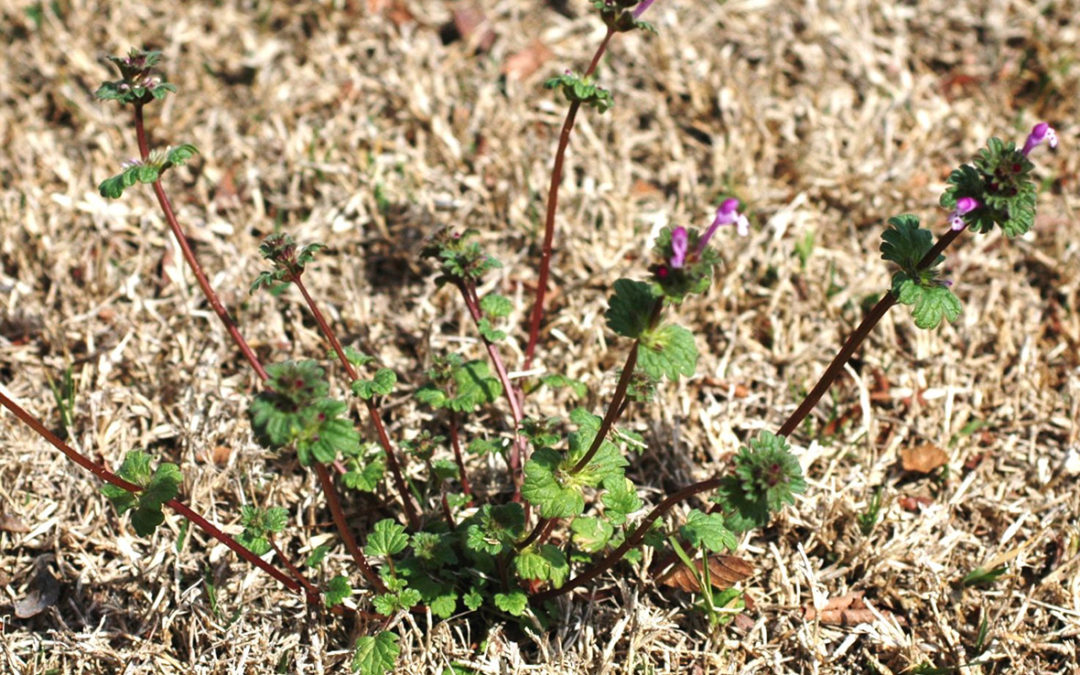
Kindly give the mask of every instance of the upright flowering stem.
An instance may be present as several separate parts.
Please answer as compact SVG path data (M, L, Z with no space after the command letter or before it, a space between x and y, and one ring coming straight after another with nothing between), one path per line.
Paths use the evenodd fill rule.
M551 174L545 219L545 228L538 274L536 296L531 314L528 340L525 352L524 370L530 370L533 360L544 310L544 304L549 276L555 227L555 218L565 155L580 102L574 100L569 107L561 131ZM609 26L603 39L595 53L584 76L589 77L595 70L614 32Z
M193 273L204 295L234 341L257 374L263 381L269 377L261 363L239 331L236 325L228 314L218 296L211 286L205 274L195 256L186 236L176 218L170 202L163 188L161 180L159 179L152 184L155 194L168 224L181 249L182 254ZM150 153L144 125L142 104L134 104L134 122L140 154L144 161L148 159Z
M386 455L388 467L391 471L395 486L401 497L410 526L414 530L419 530L421 525L418 513L407 488L400 465L382 421L378 407L372 399L366 399L365 403L369 418L376 430L380 443ZM323 334L337 355L351 381L360 380L359 373L345 355L342 345L321 311L307 290L299 274L294 274L291 280L299 290Z

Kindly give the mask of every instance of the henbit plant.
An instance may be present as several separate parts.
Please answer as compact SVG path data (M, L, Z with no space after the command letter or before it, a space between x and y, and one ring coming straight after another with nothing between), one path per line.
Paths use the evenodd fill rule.
M698 565L693 558L737 549L739 534L761 527L808 486L787 441L882 316L896 303L911 305L916 326L931 329L960 315L960 305L943 273L941 252L967 228L983 233L998 225L1009 237L1025 232L1033 225L1036 194L1029 154L1039 142L1057 143L1048 124L1037 125L1021 150L993 138L975 161L954 171L940 203L950 210L949 229L937 242L912 214L890 218L881 247L882 258L898 266L890 288L843 345L817 384L775 434L763 430L736 453L730 470L673 492L646 512L637 487L625 474L632 455L646 445L640 436L617 426L631 404L647 402L662 382L694 375L698 358L694 334L667 318L688 296L706 292L721 256L709 243L725 225L745 235L751 224L735 199L724 200L708 228L665 227L656 239L648 280L618 279L606 315L608 328L631 342L603 417L579 407L562 418L526 416L527 395L540 386L568 387L580 398L585 386L556 372L515 387L500 352L513 302L496 294L478 295L483 277L501 265L479 247L472 231L439 233L423 250L439 267L438 283L457 287L484 347L486 360L459 353L437 354L414 398L435 414L396 450L391 443L378 402L396 386L397 374L341 342L302 281L322 244L298 245L286 234L268 236L260 251L273 267L256 278L251 290L296 286L371 420L376 442L366 443L347 415L351 405L331 397L323 366L313 360L262 365L208 283L172 211L160 176L195 155L193 146L150 152L143 120L143 106L176 90L153 71L161 56L137 50L114 60L122 79L102 85L98 96L132 106L140 159L125 163L122 173L101 183L101 194L114 198L136 183L151 183L166 219L209 302L262 383L248 410L257 442L313 469L345 549L374 593L358 598L382 618L380 630L357 641L352 666L364 673L384 673L398 654L397 635L384 629L397 614L425 607L440 619L464 610L547 625L558 615L550 601L595 579L623 560L640 562L642 545L659 549L662 561L686 564L704 597L703 607L714 624L724 623L721 608L738 601L737 594L711 595L708 564ZM70 458L109 484L102 489L141 537L155 532L167 505L310 602L339 614L355 612L351 573L316 582L306 577L275 538L288 527L287 509L272 505L245 505L239 513L243 534L231 538L175 499L184 480L177 466L132 450L116 475L75 451L2 394L0 402ZM595 5L609 30L584 76L564 75L549 81L572 101L556 155L525 363L532 363L542 313L561 163L576 112L583 103L604 111L612 97L590 80L613 33L648 26L638 18L651 2L617 1ZM370 492L382 489L387 471L403 517L376 521L361 546L346 520L338 488ZM466 455L498 455L507 467L506 480L481 487L468 477ZM470 417L505 398L510 420L466 439L480 423ZM682 524L661 521L678 503L711 492L711 508L690 510ZM318 578L328 549L320 547L304 564ZM258 557L273 550L285 571Z

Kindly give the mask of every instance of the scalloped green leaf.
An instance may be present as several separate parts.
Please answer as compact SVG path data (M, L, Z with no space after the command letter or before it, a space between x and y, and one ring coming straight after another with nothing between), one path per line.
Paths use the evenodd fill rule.
M637 359L638 366L647 376L658 379L663 375L674 382L680 375L691 376L695 373L698 354L693 334L683 327L671 324L667 324L655 330L643 333Z

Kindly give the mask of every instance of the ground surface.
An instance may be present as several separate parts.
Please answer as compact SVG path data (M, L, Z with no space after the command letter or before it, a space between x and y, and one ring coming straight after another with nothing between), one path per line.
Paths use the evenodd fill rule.
M541 363L610 393L625 347L603 327L604 300L614 278L643 275L651 234L665 224L705 225L718 199L733 193L747 204L754 228L747 239L721 233L726 263L708 295L685 304L681 321L698 332L699 376L663 390L657 404L630 412L650 446L632 469L646 500L711 474L750 432L778 427L859 319L866 299L888 287L889 271L876 257L884 218L909 211L944 230L944 210L936 205L946 175L993 135L1016 141L1043 118L1059 127L1060 149L1036 155L1044 185L1036 228L1023 238L962 236L948 263L965 312L954 325L918 332L903 310L890 313L794 441L811 482L805 497L739 548L757 571L744 585L756 606L736 625L712 632L682 592L658 588L628 569L564 605L565 622L548 633L524 637L505 623L483 630L465 617L430 627L422 617L402 619L403 672L440 672L452 662L483 672L726 673L900 672L922 663L969 673L1074 673L1080 632L1080 457L1080 228L1077 223L1080 4L1073 2L657 2L647 14L660 33L617 36L599 72L617 100L613 111L579 115L562 194L553 304ZM506 265L492 283L527 311L548 171L565 103L540 86L550 74L585 66L603 31L584 3L478 2L472 9L486 24L454 37L452 4L438 1L114 3L5 1L0 7L0 387L54 429L62 422L50 385L73 375L72 444L115 467L130 448L145 447L184 466L186 500L211 519L237 532L238 506L256 494L289 505L297 525L283 544L297 555L334 536L311 476L255 446L244 412L254 380L196 288L146 188L106 203L94 187L136 151L128 117L91 94L108 72L99 57L142 44L162 50L179 95L148 111L153 144L194 142L203 155L165 181L213 282L262 356L277 359L321 354L318 334L293 297L246 293L261 265L256 248L276 224L301 239L333 243L308 280L342 331L412 381L431 350L474 336L453 293L438 291L416 253L422 238L440 224L475 227ZM359 626L307 614L301 602L203 536L189 533L178 553L176 516L150 541L140 540L98 492L98 483L4 412L0 416L0 621L0 669L10 672L315 673L344 671ZM802 610L858 591L875 611L847 622L808 619ZM949 463L927 478L901 469L897 453L927 444L943 448ZM28 620L13 611L30 590L54 586L56 603ZM403 394L388 401L395 438L412 431L419 418ZM1003 566L1006 574L982 589L959 584L972 569ZM857 521L879 486L884 505L868 536ZM562 403L537 397L532 414L563 414ZM795 247L812 235L813 248L802 264Z

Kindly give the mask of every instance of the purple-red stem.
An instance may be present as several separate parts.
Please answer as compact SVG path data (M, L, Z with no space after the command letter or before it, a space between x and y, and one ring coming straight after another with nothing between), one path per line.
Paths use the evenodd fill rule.
M234 341L260 378L265 380L269 377L261 363L239 331L224 307L220 299L211 286L192 249L186 236L176 218L160 179L153 183L154 192L168 224L181 249L182 254L193 273L204 295ZM134 121L140 155L145 162L150 153L143 119L142 104L134 104Z
M359 547L346 522L343 510L338 499L337 493L330 474L325 465L316 462L315 467L334 520L348 550L363 574L379 593L387 593L387 587L369 565L363 552Z
M580 107L580 101L572 101L568 110L560 135L551 175L545 219L545 227L535 300L530 319L529 336L525 354L524 370L530 370L538 340L550 270L558 196L566 151L577 113ZM601 57L614 33L609 26L583 77L588 77L595 71Z
M685 487L667 498L651 511L622 545L559 588L546 590L531 596L538 600L546 600L570 591L592 580L615 565L627 551L640 542L653 522L682 500L718 488L723 479L722 475L714 477ZM884 315L898 301L890 290L868 314L844 344L811 392L780 428L779 435L788 436L806 417L828 388L839 376L846 362ZM958 237L962 230L950 230L943 235L919 262L918 270L925 269ZM720 506L714 503L709 513L716 512ZM669 565L673 556L669 555L664 559ZM660 567L666 566L662 560Z
M321 606L322 602L317 591L310 589L306 591L299 583L240 544L176 498L164 503L190 521L209 535L228 547L246 561L267 573L290 590L304 594L307 600L314 605ZM95 463L65 443L48 429L36 418L0 392L0 403L24 423L56 448L70 460L93 474L101 480L132 493L141 492L142 488L121 478L104 467Z
M483 335L480 335L504 391L510 408L514 429L514 439L510 452L509 462L514 490L513 501L520 502L522 477L521 472L525 451L526 441L519 429L524 416L521 400L510 379L507 370L495 345ZM475 288L469 281L460 281L458 286L471 317L478 326L483 316Z
M380 443L386 454L388 467L401 497L410 526L414 530L420 530L420 520L416 509L408 492L398 460L382 422L379 410L373 400L367 398L365 402L369 417L376 429ZM332 347L346 371L351 381L360 379L356 369L346 356L340 342L319 308L308 292L299 275L292 276L292 281L300 291L321 331Z
M460 473L460 479L463 492L465 496L471 498L471 487L467 475L466 469L461 450L458 429L457 413L451 412L450 416L449 427L451 445Z
M272 535L268 534L267 539L274 551L289 571L303 586L310 595L318 595L318 590L285 555L274 539Z

